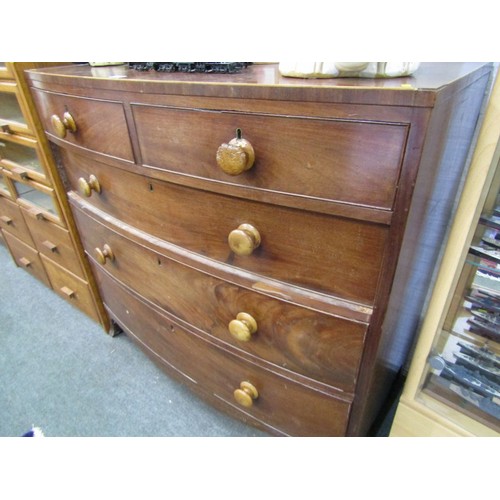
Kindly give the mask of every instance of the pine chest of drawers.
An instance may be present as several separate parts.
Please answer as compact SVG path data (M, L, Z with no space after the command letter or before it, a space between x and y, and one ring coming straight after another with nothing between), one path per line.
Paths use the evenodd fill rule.
M300 80L281 78L276 65L253 65L236 75L142 73L123 66L103 69L81 65L28 72L31 90L47 133L58 153L60 170L83 243L109 316L173 377L182 381L218 408L272 434L304 436L368 435L393 379L407 357L463 171L492 68L485 64L423 65L412 78L392 80Z

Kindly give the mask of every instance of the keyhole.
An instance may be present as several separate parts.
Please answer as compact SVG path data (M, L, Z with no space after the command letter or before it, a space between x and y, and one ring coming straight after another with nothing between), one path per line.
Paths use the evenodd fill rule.
M240 128L237 128L236 131L236 137L237 139L241 139L242 137L242 132Z
M149 182L148 187L148 188L151 193L154 189L152 184L150 183Z

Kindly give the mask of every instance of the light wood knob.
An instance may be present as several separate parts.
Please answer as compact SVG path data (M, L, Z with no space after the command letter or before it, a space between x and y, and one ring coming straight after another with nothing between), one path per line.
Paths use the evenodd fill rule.
M249 314L243 312L239 312L235 319L230 322L228 326L230 334L235 338L240 341L244 341L245 342L250 340L252 336L257 330L257 323L255 319Z
M97 259L100 264L105 265L106 263L107 258L111 261L115 260L114 259L114 255L112 250L109 245L105 244L102 249L98 248L95 248L95 254Z
M71 299L75 297L75 292L71 289L69 287L63 286L60 290L62 294L66 296Z
M93 191L100 194L101 190L100 184L97 178L91 173L88 180L82 177L78 181L78 188L81 194L86 197L90 197Z
M65 138L68 131L75 133L77 129L76 123L73 117L70 113L66 111L63 115L62 119L57 115L55 114L51 116L51 121L53 129L57 136L61 138Z
M235 390L233 394L236 401L240 405L248 408L252 406L254 401L260 396L257 390L254 385L246 381L240 382L240 388Z
M241 224L239 227L231 232L228 237L228 242L229 246L234 253L241 256L245 256L249 255L260 245L261 241L260 234L256 228L249 224Z
M57 245L50 241L50 240L46 240L41 244L44 246L50 251L54 253L57 252Z
M250 142L241 137L241 130L237 129L236 133L237 137L232 139L229 143L225 143L221 144L217 151L216 158L218 166L226 173L233 176L238 175L252 168L255 160L255 152Z

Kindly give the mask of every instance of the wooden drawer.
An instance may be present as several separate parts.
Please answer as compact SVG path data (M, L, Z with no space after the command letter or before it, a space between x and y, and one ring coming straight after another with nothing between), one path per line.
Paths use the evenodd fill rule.
M96 321L99 321L88 283L60 266L43 255L40 255L50 280L53 290L61 297L85 313Z
M48 276L37 251L33 248L10 234L6 231L3 231L5 241L17 265L24 269L37 279L39 280L49 287L51 286Z
M258 274L306 288L337 295L345 299L371 305L374 301L388 230L385 226L243 200L157 181L94 161L90 162L79 155L72 155L68 157L68 176L74 189L78 189L78 178L96 175L102 192L92 194L88 201L105 212L152 235L199 254ZM228 246L228 235L245 223L254 226L260 234L262 244L250 255L244 256L236 255Z
M21 209L17 204L1 196L0 197L0 227L12 234L29 245L34 247L34 243L22 214Z
M290 304L235 285L174 261L155 251L128 239L124 227L120 226L123 236L111 227L106 227L75 207L75 218L84 238L86 251L94 260L93 265L99 267L104 264L95 262L95 248L102 248L106 243L113 252L113 260L106 259L104 266L107 271L146 300L160 307L187 325L208 333L245 352L284 368L328 384L346 392L354 391L367 325L362 323L334 317ZM229 333L228 325L242 312L252 315L257 324L257 330L248 341L237 340ZM235 327L246 326L239 323Z
M329 118L315 118L303 116L262 115L247 113L134 105L132 107L144 164L182 174L274 192L297 194L304 197L318 198L391 210L393 205L408 132L408 125ZM255 163L251 169L234 177L225 173L217 165L216 154L220 145L228 142L236 136L236 129L240 129L243 137L251 143L255 153Z
M189 384L190 388L219 406L223 405L235 415L246 421L251 421L273 433L280 433L298 436L340 436L345 432L350 405L349 401L336 398L301 385L292 380L268 371L233 354L180 327L127 291L101 270L97 270L96 276L103 294L104 301L116 321L130 334L138 340L147 353L152 356L171 374ZM233 394L242 381L249 381L257 388L259 395L250 408L239 407L235 401Z
M40 253L46 256L68 270L77 275L82 276L82 269L74 249L68 230L44 218L38 218L33 216L30 211L22 208L23 214L32 236L35 245Z
M129 135L122 103L118 102L99 100L41 91L33 88L33 95L39 111L43 125L49 135L61 139L61 135L56 134L52 119L54 115L62 121L66 112L70 113L75 123L76 132L66 131L63 140L68 143L105 154L114 157L130 161L134 161Z

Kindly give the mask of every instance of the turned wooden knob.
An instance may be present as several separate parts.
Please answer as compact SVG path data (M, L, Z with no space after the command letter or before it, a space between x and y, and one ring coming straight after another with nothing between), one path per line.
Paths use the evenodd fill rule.
M95 248L95 252L97 259L100 264L105 265L107 258L111 261L115 260L114 259L114 255L109 245L105 244L102 249L98 248Z
M253 401L258 398L259 394L256 388L250 382L244 381L240 383L240 388L235 390L233 394L236 402L242 406L246 407L250 407L253 405Z
M51 116L51 121L53 129L57 136L64 139L68 131L75 133L77 129L76 123L74 119L70 113L66 111L63 115L62 120L59 116L55 114Z
M230 334L235 338L240 341L249 341L254 333L257 331L257 323L255 319L249 314L243 312L239 312L235 319L230 322L228 326Z
M257 229L249 224L241 224L239 227L231 232L228 237L228 243L232 251L236 254L242 256L250 255L261 243L261 238Z
M237 129L236 133L237 137L232 139L229 143L224 143L218 148L216 158L218 166L226 173L230 175L238 175L248 170L253 166L255 159L255 155L254 150L250 142L241 137L241 130Z
M96 193L101 193L101 188L98 180L95 176L91 174L88 180L82 177L78 179L78 188L82 195L86 197L90 197L93 189Z

